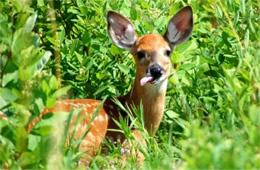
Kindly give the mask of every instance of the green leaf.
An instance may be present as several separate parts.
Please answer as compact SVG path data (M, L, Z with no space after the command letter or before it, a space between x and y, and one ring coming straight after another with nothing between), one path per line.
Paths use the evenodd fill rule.
M9 73L4 74L2 85L4 87L10 82L12 81L15 82L18 80L18 71L13 71L15 72Z
M37 18L37 14L34 14L30 16L27 20L24 26L24 31L27 32L31 32L32 31L35 24Z
M81 55L77 52L75 50L75 54L80 64L82 65L82 61L83 61L82 55Z
M47 136L52 134L53 133L53 129L54 129L53 125L43 125L45 124L41 125L39 124L38 126L32 129L31 134L42 136Z
M110 50L111 54L114 56L120 54L120 49L113 44L112 43Z
M83 1L81 0L76 0L77 6L79 7L83 7L85 5Z
M48 84L44 79L42 82L42 87L43 91L46 93L47 97L50 92L50 89Z
M109 87L109 85L105 85L104 84L100 85L98 89L95 91L94 95L96 95L100 93L106 89L110 88Z
M41 7L45 5L44 2L44 0L37 0L37 3L39 7Z
M250 36L248 35L250 34L249 29L247 29L245 34L245 38L244 42L245 44L245 48L248 48Z
M130 70L129 66L127 66L123 64L118 64L119 69L125 74L128 74Z
M19 158L17 162L21 167L24 167L34 163L38 160L37 159L36 155L32 152L23 152L21 156Z
M13 94L13 93L10 89L6 88L3 88L0 92L0 108L1 108L14 101L17 99L17 96Z
M63 28L62 30L58 32L58 38L60 43L60 47L63 42L65 37L65 31Z
M33 45L32 43L33 41L31 33L27 32L24 32L23 29L20 29L14 33L14 37L12 43L12 56L13 60L17 66L20 66L21 64L22 59L21 54L22 50L26 50L25 49L28 51L30 49L27 49L28 48Z
M221 18L223 17L223 14L221 9L217 4L216 7L217 13L220 19Z
M24 127L22 126L18 126L16 130L16 149L19 153L20 152L26 151L28 144L28 138L27 134L28 135Z
M260 111L260 106L254 105L252 105L249 110L249 117L250 119L255 125L260 126L260 113L259 115Z
M51 90L54 90L58 88L59 84L55 76L51 76L49 83L49 86Z
M35 100L35 105L34 109L36 113L37 116L39 116L44 107L44 104L42 99L40 98L39 98Z
M137 18L137 13L135 5L134 5L131 7L130 14L132 20L136 20Z
M245 0L240 0L240 9L243 16L245 16L246 10L245 4Z
M234 38L236 37L234 32L229 28L228 27L224 27L222 28L224 32L228 34L230 36Z
M58 42L56 41L57 40L49 36L46 36L47 40L49 40L54 46L58 46Z
M46 51L41 58L37 63L37 72L40 72L44 67L49 60L51 55L53 54L49 51Z
M24 82L29 80L33 77L33 73L31 72L30 68L21 66L19 69L19 79Z
M67 94L68 90L72 87L68 86L64 86L66 87L63 87L54 92L54 94L52 96L57 98Z
M46 101L46 108L51 108L55 106L56 102L56 98L54 97L48 97Z
M193 63L188 63L190 64L182 64L179 68L179 70L184 70L188 71L196 67L197 66Z

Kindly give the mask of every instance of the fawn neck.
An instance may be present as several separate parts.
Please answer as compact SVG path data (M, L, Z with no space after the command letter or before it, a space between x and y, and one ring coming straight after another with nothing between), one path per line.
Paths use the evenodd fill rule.
M140 83L141 77L138 73L138 70L135 78L134 85L130 92L125 96L125 102L129 104L133 103L135 106L139 107L139 106L142 101L144 112L144 121L146 130L151 134L155 134L158 128L162 118L164 110L165 98L167 86L168 79L166 79L158 84L148 84L145 86L141 86Z

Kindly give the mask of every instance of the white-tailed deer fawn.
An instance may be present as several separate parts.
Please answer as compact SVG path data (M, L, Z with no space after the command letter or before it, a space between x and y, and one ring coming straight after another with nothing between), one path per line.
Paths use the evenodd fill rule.
M180 44L187 40L190 36L193 28L193 18L192 9L190 6L186 6L170 19L167 29L164 35L162 36L158 34L150 34L139 37L135 31L133 24L126 18L120 14L114 11L109 11L107 15L108 31L110 37L116 46L129 50L134 57L136 64L136 75L133 87L129 93L122 97L117 98L123 106L135 104L134 105L139 108L140 102L143 102L145 129L152 135L156 133L162 118L164 111L165 99L168 79L171 69L171 61L170 56L175 46ZM87 151L88 156L93 156L99 147L104 137L109 137L115 140L120 139L123 143L124 139L124 134L117 132L108 131L108 129L117 129L119 128L112 119L119 120L119 113L124 117L128 116L110 99L105 101L95 119L92 121L90 126L86 126L89 124L92 114L101 102L100 100L84 99L77 99L75 100L64 100L58 101L55 107L51 109L45 109L42 113L42 115L51 112L55 113L56 111L68 112L75 108L81 108L82 110L81 114L86 117L78 124L75 138L79 140L84 132L89 131L85 138L80 145L80 150L84 150ZM29 126L29 130L33 127L36 121L33 121Z

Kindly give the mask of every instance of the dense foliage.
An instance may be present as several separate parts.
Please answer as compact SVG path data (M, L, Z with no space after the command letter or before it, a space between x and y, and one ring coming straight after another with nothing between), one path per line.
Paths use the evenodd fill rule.
M211 168L222 169L255 169L260 168L260 19L259 1L255 0L203 0L199 1L165 0L152 1L144 0L127 1L121 0L104 1L100 0L64 0L60 1L44 0L0 0L0 110L8 116L8 120L0 118L0 168L75 168L81 154L77 149L78 141L71 142L69 146L65 145L65 141L67 129L63 120L58 116L46 116L29 134L26 130L28 123L36 117L44 107L51 108L58 98L90 98L103 99L108 96L121 96L129 91L135 75L135 66L131 55L127 52L116 47L109 39L106 28L106 12L110 9L118 11L129 18L134 23L137 33L141 35L152 32L163 34L169 19L177 10L186 5L192 5L194 14L194 30L189 41L176 48L171 57L173 68L168 87L165 114L159 130L155 137L146 136L147 145L139 148L144 154L146 158L142 168L170 168L177 167L182 168L207 169ZM104 156L98 155L93 161L91 168L97 168L120 167L120 148L116 146L110 146L110 155ZM136 163L133 157L125 166L135 168Z

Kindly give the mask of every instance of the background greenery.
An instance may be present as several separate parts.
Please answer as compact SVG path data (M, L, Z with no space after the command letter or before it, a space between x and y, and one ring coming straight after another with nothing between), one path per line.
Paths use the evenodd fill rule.
M29 168L81 168L77 164L81 153L77 149L77 142L71 143L68 147L64 145L66 136L60 127L63 123L58 116L47 117L29 133L25 130L27 125L44 107L51 108L55 103L57 98L88 98L103 99L107 96L121 96L129 91L135 75L135 67L132 56L126 51L116 48L109 39L106 28L106 12L110 9L116 10L131 19L139 36L151 32L163 34L168 21L172 15L185 5L192 5L194 14L194 30L189 41L178 47L172 55L173 73L168 84L165 115L156 136L152 138L146 135L147 145L140 148L146 157L142 169L170 169L174 167L188 169L260 169L260 28L260 18L259 1L255 0L177 0L173 1L167 0L137 0L133 1L113 0L108 1L98 0L68 0L58 1L36 0L1 0L0 8L0 110L8 116L8 120L0 119L0 167L12 169ZM109 155L103 156L99 154L94 158L91 168L120 168L120 147L111 145ZM133 156L124 166L130 168L136 168L136 162Z

